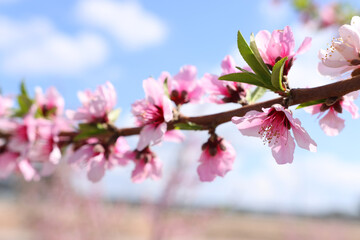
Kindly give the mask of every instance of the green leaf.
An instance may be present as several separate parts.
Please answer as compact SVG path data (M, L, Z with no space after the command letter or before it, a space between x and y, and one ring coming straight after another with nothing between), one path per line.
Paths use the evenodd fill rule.
M20 89L21 95L28 96L28 93L26 87L25 82L23 79L20 86Z
M298 10L304 10L310 6L311 2L311 0L293 0L294 7Z
M256 89L251 92L251 94L248 94L247 99L247 100L249 103L250 104L255 102L259 99L266 93L267 89L262 87L257 87Z
M55 115L56 111L57 111L57 107L52 107L51 109L47 110L46 115L45 117L49 118L50 117L54 115Z
M269 70L266 66L264 67L258 60L255 55L253 51L243 37L240 31L238 31L238 40L237 38L238 48L243 58L254 72L255 72L264 83L270 83L271 77L270 71Z
M169 90L168 87L168 83L167 85L168 81L168 78L165 78L163 85L164 90L164 94L169 98L170 98Z
M57 110L57 108L56 107L52 107L52 108L47 110L44 112L41 108L37 108L37 109L35 113L35 118L45 118L49 119L53 116L54 116Z
M99 124L101 123L96 124L86 123L82 123L84 124L79 124L79 133L74 139L74 141L78 141L87 139L93 137L94 137L107 133L107 125L105 124Z
M36 112L35 113L35 118L40 118L44 117L43 114L43 113L40 108L37 108Z
M273 90L273 87L271 85L267 85L256 75L252 73L246 72L242 72L244 73L234 73L226 75L219 77L219 80L224 80L228 81L241 82L250 84L262 87L268 88L272 90Z
M273 70L271 76L271 82L273 86L276 90L284 91L285 90L282 83L284 66L287 59L287 57L285 57L280 60L274 65Z
M188 123L178 123L174 124L175 128L175 129L180 130L203 130L203 127L194 123L190 122L186 122Z
M114 123L118 118L121 112L121 109L119 108L117 109L115 109L111 111L108 115L108 118L111 123Z
M19 106L19 108L15 110L14 117L22 117L26 115L30 109L33 103L33 102L32 98L31 100L26 89L25 83L26 82L22 81L20 86L20 90L21 94L17 96L18 108Z
M17 98L19 107L20 108L16 110L14 116L17 117L22 117L26 115L29 111L33 103L33 101L26 96L22 95L19 95Z
M299 105L296 109L300 109L306 107L319 104L323 103L327 100L325 99L321 99L319 100L315 100L303 103Z
M240 67L236 66L237 69L243 72L252 73L247 70Z
M250 37L250 47L253 52L255 57L263 69L264 69L268 72L270 73L269 70L268 66L266 65L261 56L257 46L256 43L254 34L252 33Z

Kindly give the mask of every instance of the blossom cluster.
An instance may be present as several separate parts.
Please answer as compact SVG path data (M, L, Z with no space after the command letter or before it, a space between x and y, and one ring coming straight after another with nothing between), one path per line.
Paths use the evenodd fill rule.
M182 119L181 107L186 104L200 104L206 102L216 104L236 103L245 106L251 104L264 94L266 89L276 92L283 96L289 96L291 79L288 79L288 74L295 62L297 55L307 52L311 43L311 38L307 37L295 52L295 41L291 29L288 25L283 30L261 31L253 37L253 41L250 45L239 43L240 52L249 66L236 67L234 59L230 56L226 56L221 63L222 72L218 75L206 73L200 78L194 65L184 65L175 76L167 72L161 73L158 79L150 78L143 80L144 98L132 103L132 112L139 139L136 146L132 147L127 143L125 131L114 126L120 111L116 107L116 91L113 85L109 82L97 87L95 91L87 90L77 93L82 106L75 110L64 110L65 100L53 86L44 92L40 88L36 88L34 100L29 96L23 84L21 94L17 97L18 105L14 111L14 99L7 96L0 96L0 178L6 178L14 172L21 173L27 181L36 180L51 174L62 159L75 168L85 169L88 179L93 182L99 182L108 170L130 164L134 165L131 177L132 181L138 183L148 178L156 180L162 177L162 162L151 147L165 141L182 142L186 135L180 130L205 130L209 132L208 140L202 145L197 172L201 181L212 181L217 177L224 177L233 167L236 156L235 148L227 140L216 133L217 124L198 124ZM272 155L278 164L292 163L296 142L298 146L312 152L317 151L317 145L286 104L275 104L260 111L250 110L243 116L232 116L231 121L243 135L258 137L271 148ZM348 73L356 77L360 72L360 17L354 17L349 25L343 25L339 30L340 38L333 40L331 47L319 53L321 60L318 67L321 74L339 78ZM319 114L321 128L328 136L336 136L344 127L344 120L338 116L344 109L350 112L353 118L359 118L358 109L354 102L358 94L353 92L344 96L334 96L312 103L305 103L305 110L313 114ZM239 42L243 38L239 32Z

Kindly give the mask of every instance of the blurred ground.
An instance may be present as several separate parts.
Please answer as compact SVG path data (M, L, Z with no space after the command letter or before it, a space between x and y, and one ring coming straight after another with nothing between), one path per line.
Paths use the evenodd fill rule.
M36 204L31 201L9 201L1 200L0 205L0 240L84 240L96 239L109 240L127 239L131 240L154 239L212 239L221 240L234 239L249 240L302 239L333 239L356 240L360 239L360 222L353 219L319 218L314 218L279 215L265 215L245 213L232 213L228 211L212 210L171 210L163 211L152 205L144 205L136 206L127 204L111 203L98 205L96 200L84 202L75 201L71 204L46 203Z

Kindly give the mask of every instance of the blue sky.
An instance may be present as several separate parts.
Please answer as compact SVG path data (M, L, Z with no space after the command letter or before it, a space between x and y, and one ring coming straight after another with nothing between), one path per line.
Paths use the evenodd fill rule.
M316 71L318 48L326 48L332 37L336 35L336 28L316 33L311 28L301 26L294 11L286 3L274 9L266 0L244 1L164 1L67 0L59 1L31 0L0 0L0 85L5 94L16 93L21 79L25 77L28 88L56 86L65 98L67 108L74 108L79 105L76 95L77 91L87 88L92 89L108 80L115 85L118 95L118 104L123 110L120 124L128 126L132 123L129 114L131 103L143 97L142 80L150 76L158 77L164 69L175 75L184 64L197 65L199 78L206 72L218 73L220 63L225 55L230 54L237 58L237 62L242 65L241 59L236 51L236 32L240 29L245 37L264 29L271 31L289 25L293 28L298 47L305 36L314 37L313 46L309 52L299 57L289 76L292 87L312 86L332 81L319 76ZM318 153L314 154L297 148L293 165L277 166L271 156L270 150L257 139L242 137L230 123L218 128L221 135L232 141L239 154L233 170L224 178L209 184L196 183L191 189L179 191L179 199L187 198L189 203L216 205L229 205L242 208L285 211L316 212L326 211L337 208L348 213L356 213L360 194L360 163L356 146L359 133L359 120L352 120L348 113L344 113L347 126L338 137L326 137L320 129L316 119L301 111L296 111L295 116L301 119L305 127L318 144ZM148 195L158 196L166 181L154 182L150 181L136 186L130 183L129 176L132 166L107 175L102 184L110 195L125 197L141 198ZM174 151L179 151L189 162L189 179L195 178L196 161L199 154L199 147L185 153L172 143L155 148L164 161L165 180L169 175L174 161ZM224 107L206 105L199 107L188 107L184 110L190 114L212 112L237 107L233 105ZM198 146L206 138L206 134L200 134ZM360 2L348 1L360 8ZM80 181L81 186L87 185ZM137 141L132 137L131 142Z

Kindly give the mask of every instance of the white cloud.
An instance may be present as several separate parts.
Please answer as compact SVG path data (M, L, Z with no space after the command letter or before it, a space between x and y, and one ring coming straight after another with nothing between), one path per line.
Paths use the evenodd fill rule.
M273 160L265 157L261 162L262 165L257 167L254 171L250 172L244 170L232 178L232 183L238 186L236 192L246 193L240 196L237 206L248 209L286 212L307 213L324 213L334 211L338 211L356 215L359 202L360 177L358 173L360 170L360 164L347 161L332 155L319 153L314 156L302 157L297 153L297 161L290 165L278 166Z
M165 39L167 34L167 29L165 23L160 20L157 16L147 11L138 3L134 1L119 2L111 0L81 0L76 8L76 13L79 19L84 23L91 26L96 27L105 31L112 35L120 44L124 49L131 50L137 50L162 43Z
M73 36L64 33L57 30L49 20L41 18L34 19L24 22L19 22L0 16L0 43L1 57L0 62L3 72L28 75L29 74L69 74L80 73L88 69L103 63L106 59L108 54L108 50L105 42L99 36L92 34L83 32Z

